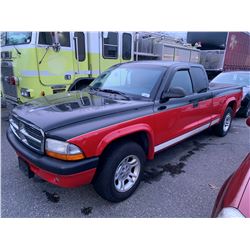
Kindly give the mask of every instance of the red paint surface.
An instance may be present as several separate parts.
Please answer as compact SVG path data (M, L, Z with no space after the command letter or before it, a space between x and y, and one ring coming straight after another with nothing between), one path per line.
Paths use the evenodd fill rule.
M156 112L151 115L146 116L127 121L96 130L76 137L69 140L68 141L79 146L87 157L99 156L110 143L115 140L130 134L142 131L146 133L149 142L148 159L154 159L154 147L169 140L193 130L201 126L209 123L217 118L221 119L229 102L232 101L236 101L235 110L240 106L241 98L242 93L238 93L215 98L199 102L198 107L193 107L193 104L189 104L185 106L159 112Z
M29 165L30 169L38 176L43 179L55 185L62 187L72 188L73 187L78 187L87 184L91 183L92 180L95 174L96 170L95 168L78 173L70 175L61 175L52 173L44 170L36 166L21 155L17 153L19 157L23 158Z
M250 125L250 116L249 116L246 121L246 123L249 127Z
M225 182L220 191L215 204L212 215L215 218L221 210L225 207L233 207L239 209L244 216L250 218L250 183L249 185L250 177L250 152L235 173Z

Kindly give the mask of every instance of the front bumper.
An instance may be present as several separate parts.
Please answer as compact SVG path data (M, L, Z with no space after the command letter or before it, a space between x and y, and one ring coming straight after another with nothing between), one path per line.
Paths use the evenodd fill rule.
M75 187L90 183L94 177L98 163L99 158L95 157L78 161L69 162L52 158L45 155L40 155L25 147L16 137L9 128L7 132L7 136L8 140L12 146L16 151L18 156L20 157L28 163L30 170L43 179L49 182L58 186L65 187Z

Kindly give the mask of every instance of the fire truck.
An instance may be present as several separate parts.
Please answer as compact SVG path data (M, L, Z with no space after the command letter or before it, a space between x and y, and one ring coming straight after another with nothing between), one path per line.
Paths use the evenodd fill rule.
M64 92L70 88L76 88L86 86L97 76L103 71L115 64L129 61L133 59L133 38L132 33L128 32L6 32L1 34L1 79L4 96L8 102L19 103L25 102L31 99L60 92Z
M3 95L7 103L16 104L23 103L38 97L72 90L80 90L87 86L101 73L110 67L116 64L137 60L161 60L172 61L199 62L199 50L185 43L180 39L175 39L162 32L62 32L1 32L1 82Z

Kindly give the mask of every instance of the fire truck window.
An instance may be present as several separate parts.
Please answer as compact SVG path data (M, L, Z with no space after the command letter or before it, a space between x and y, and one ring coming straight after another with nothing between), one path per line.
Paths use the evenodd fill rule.
M174 76L171 82L170 87L179 87L183 88L187 96L193 93L192 83L191 80L188 70L180 70L182 71L177 71Z
M47 45L52 45L53 41L52 40L51 32L39 32L39 39L38 43L40 44Z
M80 62L85 60L85 55L86 57L85 50L85 36L83 32L75 32L73 36L77 38L77 43L75 40L75 47L77 47L77 51L76 49L75 52L75 57L77 60L77 52L78 50L78 61L80 61ZM78 44L78 48L77 46Z
M68 32L58 32L58 37L60 45L64 47L70 47L70 33Z
M132 41L132 35L128 33L123 33L122 46L122 59L125 60L130 60L131 58Z
M108 33L106 36L103 31L102 35L103 47L103 57L107 59L117 59L118 57L118 33L116 32L108 32Z

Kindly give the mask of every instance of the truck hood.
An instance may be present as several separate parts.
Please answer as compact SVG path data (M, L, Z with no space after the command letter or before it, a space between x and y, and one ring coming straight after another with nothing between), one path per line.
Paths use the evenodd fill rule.
M136 110L153 104L147 101L121 100L111 98L112 94L98 95L100 94L91 94L87 92L75 91L71 92L61 93L42 97L22 105L15 107L12 112L22 119L39 127L46 132L50 130L71 124L95 118L101 118L104 116L112 114L122 114L122 112Z

